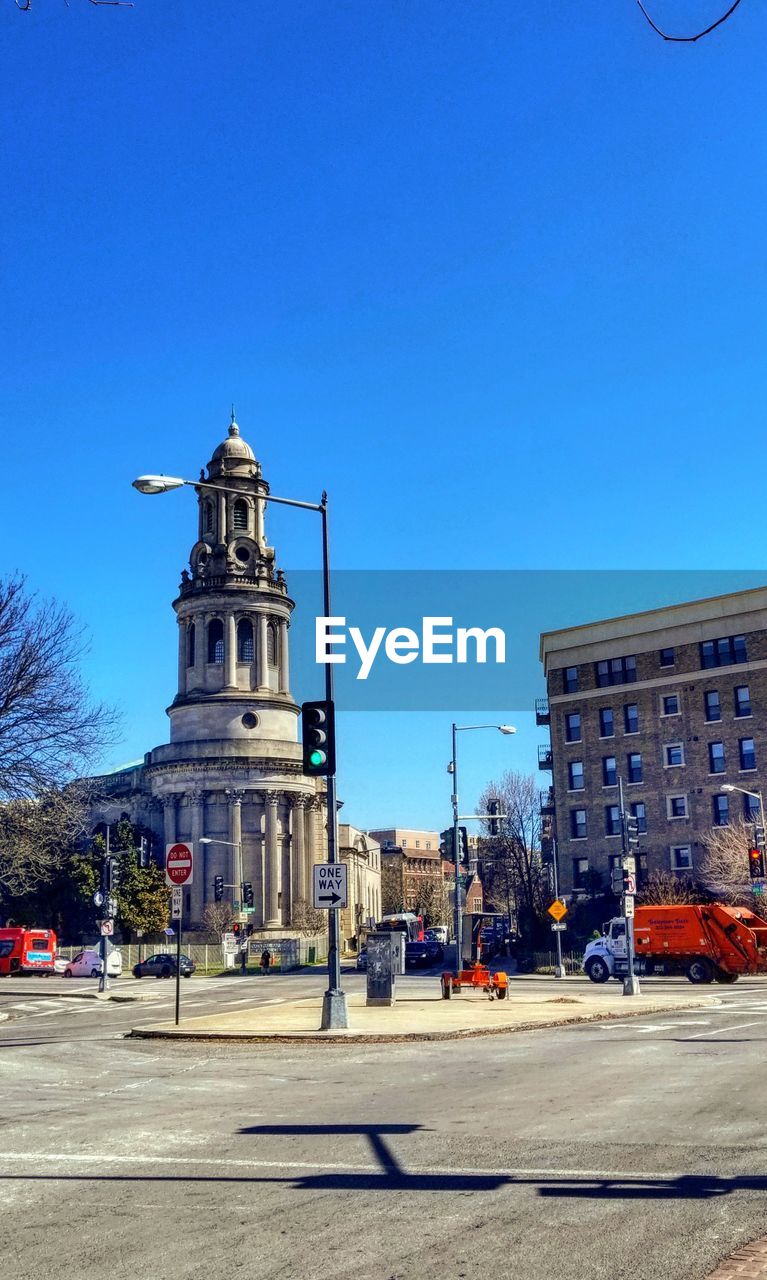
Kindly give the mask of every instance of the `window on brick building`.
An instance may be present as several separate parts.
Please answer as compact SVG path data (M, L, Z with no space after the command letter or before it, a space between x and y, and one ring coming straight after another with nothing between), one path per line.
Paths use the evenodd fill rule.
M583 889L586 885L587 878L589 870L589 861L587 857L573 859L573 885L575 889Z
M642 834L647 832L646 806L644 802L635 802L630 805L630 812L637 820L637 829L638 833Z
M627 734L639 733L639 713L637 704L626 704L624 707L624 727Z
M659 664L662 666L670 666L675 664L675 650L672 646L671 647L663 648L659 651Z
M679 697L676 693L672 695L664 695L662 698L662 716L671 716L680 714Z
M568 765L568 786L570 790L583 790L585 786L584 773L583 761L571 761Z
M563 693L569 693L578 692L579 687L578 670L577 666L564 668L562 673L563 681Z
M675 871L690 871L693 866L691 845L683 845L681 846L672 846L670 851L671 869Z
M627 757L627 771L629 783L641 783L643 778L642 757L640 752L630 753Z
M708 743L709 767L709 773L722 773L726 771L725 747L722 741Z
M616 805L605 806L605 831L607 836L617 836L621 835L621 824L620 807Z
M637 678L636 661L635 655L605 660L596 663L596 680L598 688L635 682Z
M666 797L667 815L668 819L682 819L688 817L688 803L687 794L670 796Z
M570 810L570 827L572 839L583 839L587 837L587 809L579 808Z
M713 826L725 826L729 825L729 796L725 794L717 794L712 797L713 817Z
M566 714L565 719L565 736L567 742L576 742L581 741L582 733L581 714L576 712Z
M717 722L721 720L721 705L719 692L715 690L705 692L705 718L707 722Z
M600 737L610 737L614 736L614 717L612 708L602 708L599 713L600 727Z
M753 738L743 738L739 740L739 748L740 770L756 770L756 760L755 743Z
M749 686L737 686L734 691L735 715L737 718L750 717L752 713Z
M744 634L702 642L700 646L700 659L702 668L709 668L725 666L743 663L748 660L746 642Z
M684 745L680 742L674 743L664 744L663 753L664 766L668 767L683 766L685 762L684 755Z
M617 785L617 762L614 756L603 757L602 764L603 786L613 786Z

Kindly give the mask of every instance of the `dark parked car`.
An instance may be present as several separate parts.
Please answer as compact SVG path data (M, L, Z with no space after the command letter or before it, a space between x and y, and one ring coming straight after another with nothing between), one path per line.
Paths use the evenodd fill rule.
M159 978L169 978L176 973L176 956L171 953L155 953L133 968L134 977L153 976ZM196 967L191 958L182 953L179 966L181 976L188 978L192 976Z
M441 944L432 941L424 942L407 942L405 948L405 965L412 967L429 967L442 962L444 953Z

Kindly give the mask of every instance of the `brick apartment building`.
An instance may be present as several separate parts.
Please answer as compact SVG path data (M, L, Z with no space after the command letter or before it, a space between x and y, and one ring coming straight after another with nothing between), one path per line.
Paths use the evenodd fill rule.
M424 881L442 879L442 859L440 851L440 834L435 831L396 828L371 830L368 834L379 845L384 876L386 865L391 870L387 882L392 885L392 876L396 877L402 897L401 907L412 911L421 901Z
M722 792L722 783L761 794L767 778L767 588L759 588L541 634L540 651L549 696L535 707L538 724L549 724L551 743L539 748L539 767L552 773L553 787L540 793L544 828L557 836L561 889L565 894L596 888L594 872L608 888L609 869L621 856L618 778L622 779L625 807L639 819L639 877L660 868L693 877L712 827L755 818L759 802L737 791Z

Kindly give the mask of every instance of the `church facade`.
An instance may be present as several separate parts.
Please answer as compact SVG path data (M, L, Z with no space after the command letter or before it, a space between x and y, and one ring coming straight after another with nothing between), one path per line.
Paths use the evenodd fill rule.
M251 447L243 440L233 414L227 437L214 451L197 491L197 533L174 605L178 625L178 690L168 710L171 741L148 752L142 763L97 779L103 801L94 807L94 821L112 818L116 809L152 832L155 855L177 839L194 843L195 875L184 904L184 924L199 924L206 904L213 900L214 877L223 876L226 900L238 901L240 880L252 885L255 911L250 920L257 929L283 931L290 926L295 906L311 898L311 864L327 859L325 780L304 777L298 733L299 709L290 692L289 631L294 604L265 533L265 497L270 491Z

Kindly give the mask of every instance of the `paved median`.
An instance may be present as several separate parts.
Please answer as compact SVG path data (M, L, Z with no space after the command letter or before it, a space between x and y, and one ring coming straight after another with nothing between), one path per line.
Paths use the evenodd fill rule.
M280 1042L365 1042L450 1039L527 1031L539 1028L705 1008L722 1003L713 995L690 997L677 994L625 997L617 991L614 999L588 994L547 996L515 995L512 983L508 1000L499 1001L478 995L462 995L445 1002L438 993L432 998L399 998L391 1008L366 1007L364 993L348 995L349 1029L320 1031L322 999L318 996L303 999L252 1005L224 1013L183 1018L178 1028L171 1022L135 1027L131 1035L144 1038L172 1038Z

